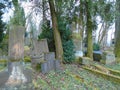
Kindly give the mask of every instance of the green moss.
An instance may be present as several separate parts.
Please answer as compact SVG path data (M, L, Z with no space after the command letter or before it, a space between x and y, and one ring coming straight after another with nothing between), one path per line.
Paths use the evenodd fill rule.
M31 57L27 56L24 57L24 62L31 62Z
M8 61L3 59L1 61L0 59L0 63L6 63Z
M110 72L110 73L115 75L120 76L120 71L111 69L108 68L108 69Z
M81 40L81 37L79 33L73 33L72 36L75 40L76 39Z
M91 72L104 78L113 82L115 82L119 84L120 84L120 77L110 74L107 74L103 72L89 68L90 67L82 67L85 69Z
M100 63L105 64L105 60L100 60Z
M120 63L115 63L117 64L109 65L105 65L105 67L116 70L120 71Z
M116 58L116 62L119 63L120 63L120 58Z
M41 63L39 64L37 64L35 68L37 71L41 71Z
M7 66L7 60L3 60L5 59L1 60L0 61L0 65L5 66L3 67Z
M75 59L75 63L80 64L82 64L82 59L83 58L79 57Z

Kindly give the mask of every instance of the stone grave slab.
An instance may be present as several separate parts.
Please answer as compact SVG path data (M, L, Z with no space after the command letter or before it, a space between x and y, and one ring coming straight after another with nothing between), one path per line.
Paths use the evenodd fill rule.
M56 70L60 70L61 64L60 65L60 60L54 60L54 69Z
M41 65L41 71L44 75L45 74L49 72L48 67L48 66L47 62L43 62Z
M81 64L87 65L91 65L93 61L91 61L93 60L88 57L81 57L81 61L82 59Z
M55 60L55 53L54 52L50 52L48 53L44 53L44 59L47 61L51 60Z
M93 51L93 60L96 61L100 62L100 61L102 58L102 52L100 51Z
M102 61L101 59L102 63L107 64L112 64L116 62L115 58L115 54L112 52L103 52L102 57Z

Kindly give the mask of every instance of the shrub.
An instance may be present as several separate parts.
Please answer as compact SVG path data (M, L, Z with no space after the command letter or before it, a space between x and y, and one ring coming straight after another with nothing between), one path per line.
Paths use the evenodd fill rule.
M74 46L71 35L72 34L69 28L67 28L67 22L63 22L60 18L60 20L57 21L59 21L58 24L59 29L61 36L63 48L63 52L64 54L63 53L64 57L64 63L71 63L75 58L75 54L74 56L75 51L74 50ZM55 52L54 36L53 38L54 34L53 36L53 31L48 24L46 23L47 24L43 24L42 29L42 33L37 37L40 39L47 38L49 50L53 52L54 50Z
M46 23L42 25L42 32L38 37L38 39L42 39L46 38L48 42L49 51L52 52L56 51L55 50L55 46L54 42L53 31L50 27L51 26L46 25Z

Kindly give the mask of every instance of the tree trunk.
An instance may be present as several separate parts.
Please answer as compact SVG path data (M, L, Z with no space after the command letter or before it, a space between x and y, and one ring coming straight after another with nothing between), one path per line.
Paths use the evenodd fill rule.
M120 15L116 16L115 29L115 48L114 53L115 51L115 56L118 58L120 58L120 16L118 16ZM118 0L116 0L116 2L117 6L116 11L120 13L120 1Z
M52 24L53 30L55 43L56 54L56 58L60 60L63 60L63 49L61 40L60 33L58 29L57 19L55 11L54 4L53 0L49 0L50 12L51 10Z
M89 3L91 3L91 0L90 1L86 1L86 16L87 20L86 25L87 32L86 30L87 34L87 57L91 57L89 58L93 59L93 48L92 35L92 20L90 12L90 9L91 7Z

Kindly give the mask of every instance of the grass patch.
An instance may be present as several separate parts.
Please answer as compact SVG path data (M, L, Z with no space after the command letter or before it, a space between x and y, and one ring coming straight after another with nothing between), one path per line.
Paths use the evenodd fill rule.
M119 84L117 84L113 82L110 81L98 76L91 73L86 70L83 69L78 67L79 66L75 65L67 64L69 65L65 65L64 69L56 72L52 71L49 73L45 75L44 75L46 79L46 80L43 81L48 82L50 83L45 85L49 85L45 87L49 87L53 87L56 90L120 90ZM44 82L42 86L42 83L40 83L41 87L43 86L44 88ZM38 77L37 82L40 82L40 80ZM39 76L41 77L40 74ZM52 90L51 88L50 90Z
M116 70L120 71L120 63L116 63L118 64L109 65L105 65L105 67L106 67Z

